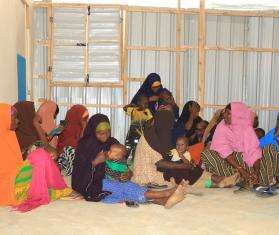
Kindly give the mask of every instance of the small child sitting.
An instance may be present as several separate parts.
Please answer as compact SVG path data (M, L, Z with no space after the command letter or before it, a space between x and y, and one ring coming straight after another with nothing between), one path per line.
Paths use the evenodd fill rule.
M174 98L172 94L168 89L165 88L164 87L160 93L159 99L157 104L158 104L157 110L159 109L163 109L168 106L170 105L172 107L172 111L174 115L176 120L179 118L179 108L175 102Z
M105 162L106 166L105 169L105 173L107 179L114 180L122 181L121 176L123 174L128 172L129 170L128 166L127 165L125 157L126 157L127 153L125 146L120 144L115 144L111 146L109 151L107 153L107 159Z
M143 133L143 132L146 127L153 119L152 113L151 112L148 108L148 99L146 95L142 94L138 99L137 104L132 104L128 105L123 108L127 115L131 116L131 123L129 131L126 138L125 144L128 151L127 156L132 161L138 141Z
M189 146L189 142L187 138L185 137L178 137L176 143L176 148L171 150L171 157L172 155L171 161L175 161L175 162L179 161L183 163L190 164L194 166L195 166L194 162L191 157L190 153L188 151Z

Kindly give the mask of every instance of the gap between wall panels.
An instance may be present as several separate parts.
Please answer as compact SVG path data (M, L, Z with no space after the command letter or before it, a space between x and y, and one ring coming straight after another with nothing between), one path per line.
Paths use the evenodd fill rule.
M279 15L269 13L210 11L204 9L204 1L202 0L198 10L134 7L115 5L55 4L36 4L34 12L35 38L34 48L33 83L32 98L38 104L41 99L53 99L61 106L60 118L64 118L67 109L72 105L78 103L86 105L91 113L101 112L108 115L112 123L114 136L123 141L128 127L129 121L122 109L123 105L127 104L135 93L144 79L151 72L156 72L160 74L163 85L173 92L178 104L182 107L184 103L192 99L197 101L201 104L203 116L208 119L216 109L222 107L232 100L242 100L255 109L259 114L261 126L267 129L273 125L276 117L275 113L278 109L279 91L278 73L279 67Z

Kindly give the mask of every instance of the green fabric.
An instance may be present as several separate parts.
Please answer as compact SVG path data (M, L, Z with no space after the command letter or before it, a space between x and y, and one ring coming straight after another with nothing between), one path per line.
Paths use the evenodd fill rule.
M111 160L106 160L106 164L107 166L110 170L119 172L124 173L128 171L128 168L126 164L118 162L110 161Z
M96 132L104 131L111 130L110 124L107 122L102 122L98 124L96 128Z
M206 179L208 180L205 180L204 184L205 188L211 188L212 185L212 181L210 179Z

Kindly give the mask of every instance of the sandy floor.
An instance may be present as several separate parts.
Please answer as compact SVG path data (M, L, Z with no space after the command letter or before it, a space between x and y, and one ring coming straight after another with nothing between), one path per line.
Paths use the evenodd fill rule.
M259 198L254 195L249 193L233 194L232 189L209 189L204 191L204 195L199 197L190 195L186 197L182 203L169 210L167 210L162 207L154 205L142 205L138 208L128 208L123 204L109 205L101 203L91 203L83 201L60 201L54 202L49 205L41 207L31 212L23 214L15 212L10 212L8 208L0 208L0 235L51 234L57 235L64 234L70 235L74 234L81 235L103 235L112 234L117 235L128 234L153 235L162 234L166 235L175 234L204 234L202 235L215 234L279 234L279 196L267 199Z

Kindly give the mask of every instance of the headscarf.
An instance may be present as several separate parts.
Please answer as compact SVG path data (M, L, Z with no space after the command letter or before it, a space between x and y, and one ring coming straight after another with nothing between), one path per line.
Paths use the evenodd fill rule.
M72 176L72 188L81 194L85 197L89 196L94 197L98 197L102 192L102 181L105 175L105 165L104 163L97 165L93 173L92 164L92 160L94 160L99 152L108 150L112 144L119 143L115 138L109 137L107 141L103 143L98 140L96 136L96 129L99 124L103 122L109 123L109 120L107 116L102 114L97 114L91 117L85 129L83 136L79 141L77 146L75 159L74 160ZM88 195L89 192L92 195Z
M154 95L159 95L160 91L160 89L155 93L153 92L151 88L153 83L158 82L162 83L161 82L161 79L159 75L155 73L150 73L146 78L145 80L136 94L133 98L131 102L131 103L136 104L137 102L138 97L143 94L144 94L148 97L150 97Z
M278 153L279 151L279 135L276 135L277 129L279 127L274 127L276 128L272 128L264 137L260 139L260 146L261 148L265 148L268 145L272 145L276 146ZM277 118L277 124L279 121L279 113L278 111Z
M159 153L163 156L169 153L172 148L172 143L171 139L172 135L172 130L174 122L174 116L172 112L167 110L161 110L154 114L154 125L144 131L144 136L146 140L150 147Z
M88 112L86 108L82 105L73 105L67 112L65 120L66 122L66 127L63 132L59 135L58 140L57 149L59 154L63 151L64 147L70 146L75 149L76 148L81 135L82 129L81 123L83 116L85 112Z
M39 108L37 112L37 113L42 119L41 127L47 134L51 132L56 126L54 117L57 107L56 103L52 101L45 101ZM56 148L57 142L57 138L53 138L50 144L55 148Z
M14 131L10 130L11 120L11 106L7 104L0 104L0 148L1 152L0 157L0 205L16 205L14 185L15 187L15 179L18 172L23 163L22 157L19 145Z
M35 116L36 115L35 110L34 102L28 101L22 101L17 103L13 106L16 108L17 112L17 116L19 120L19 124L17 130L16 129L16 134L20 147L22 151L39 139L37 132L33 124L33 120Z
M226 158L234 152L243 152L243 159L246 164L251 167L256 161L262 157L262 153L259 147L259 141L253 128L253 123L251 117L251 111L244 103L238 102L232 102L231 105L231 124L227 125L224 120L218 125L215 131L211 145L211 149L219 153L222 158Z

